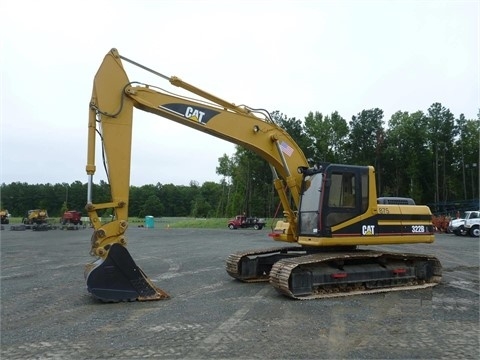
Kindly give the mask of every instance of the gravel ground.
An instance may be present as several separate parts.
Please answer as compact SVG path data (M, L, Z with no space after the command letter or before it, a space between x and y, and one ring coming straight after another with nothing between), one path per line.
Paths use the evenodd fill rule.
M107 304L96 301L88 294L83 276L84 265L93 259L88 255L91 230L11 231L7 227L1 233L1 359L256 359L476 359L480 357L479 330L479 238L437 235L435 244L384 247L384 249L434 254L441 260L444 273L442 283L429 289L354 296L341 298L305 301L293 300L280 295L267 283L244 284L231 278L225 273L224 262L228 254L237 250L277 246L268 236L268 230L234 230L154 229L134 228L128 229L129 250L136 262L156 284L171 295L171 300Z

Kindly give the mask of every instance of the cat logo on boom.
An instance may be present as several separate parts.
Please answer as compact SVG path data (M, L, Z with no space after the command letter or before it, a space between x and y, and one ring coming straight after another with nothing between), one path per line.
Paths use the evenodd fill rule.
M205 114L205 112L193 108L189 106L189 107L186 108L185 117L191 120L204 123L203 122L202 120Z
M167 111L176 116L184 118L199 123L203 125L207 124L212 118L219 114L219 111L207 108L203 108L199 106L194 107L180 103L169 103L158 106L161 109Z

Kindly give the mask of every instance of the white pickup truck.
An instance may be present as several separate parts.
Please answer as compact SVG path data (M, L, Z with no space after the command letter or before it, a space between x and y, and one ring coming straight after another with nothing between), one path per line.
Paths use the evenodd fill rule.
M479 237L480 235L480 211L467 211L466 213L465 211L464 227L466 234L468 234L473 237Z
M450 219L449 224L447 229L447 233L452 233L458 236L462 236L467 234L466 233L464 227L464 221L465 221L464 217L460 218Z

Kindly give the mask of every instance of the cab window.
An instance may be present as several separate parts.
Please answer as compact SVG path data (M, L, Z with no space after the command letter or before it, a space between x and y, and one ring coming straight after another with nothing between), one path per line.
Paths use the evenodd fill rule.
M325 226L330 227L357 216L359 207L357 203L356 188L357 174L353 172L346 172L338 173L332 172L330 179L330 184L328 194L328 211L326 215L326 221ZM363 193L361 197L363 198Z

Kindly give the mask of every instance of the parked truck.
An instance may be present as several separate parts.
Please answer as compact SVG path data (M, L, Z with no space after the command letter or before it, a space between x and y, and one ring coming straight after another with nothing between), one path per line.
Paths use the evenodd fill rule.
M81 212L74 210L68 210L66 211L65 211L60 220L61 226L62 229L71 230L77 230L79 225L83 224L82 220L82 216Z
M82 225L82 219L81 221L82 216L81 212L79 212L75 210L68 210L67 212L66 210L62 216L61 221L62 225L72 224L75 225Z
M472 237L480 237L480 211L467 211L465 217L464 224L465 234L469 234Z
M260 230L264 227L266 223L264 219L259 218L255 217L248 217L244 215L238 215L234 218L230 219L227 226L231 229L246 228L252 227L256 230Z

